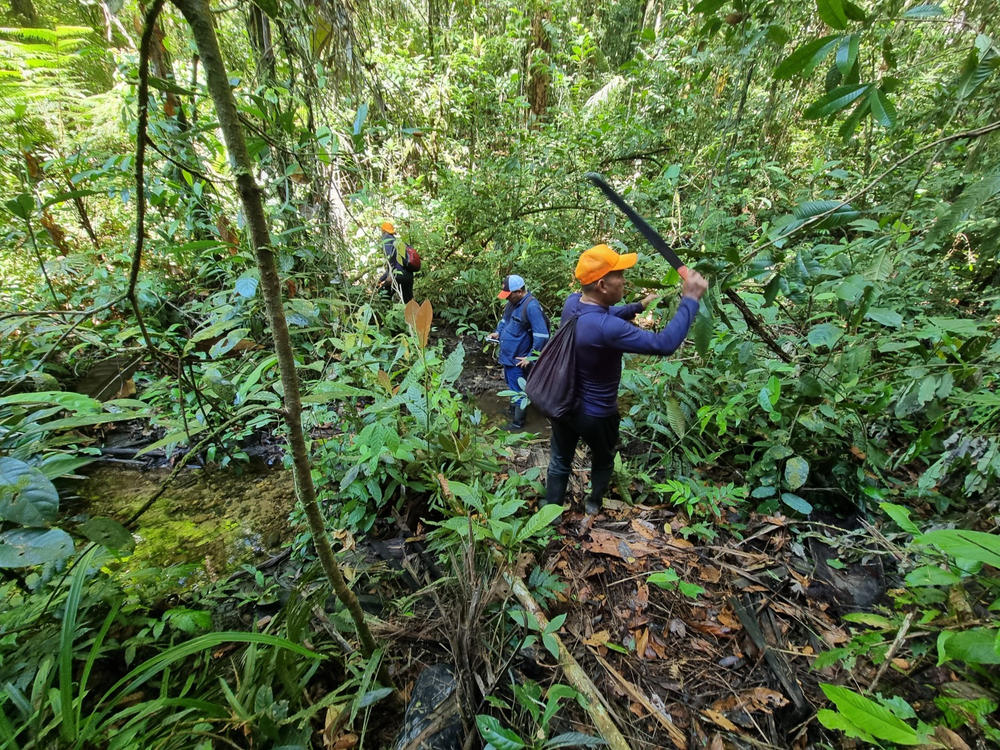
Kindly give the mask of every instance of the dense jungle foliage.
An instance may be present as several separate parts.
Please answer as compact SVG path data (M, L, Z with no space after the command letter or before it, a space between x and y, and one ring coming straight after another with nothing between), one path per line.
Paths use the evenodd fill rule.
M991 0L925 3L896 0L717 0L330 2L258 0L244 3L12 0L0 16L0 748L388 747L404 722L400 689L413 684L416 640L397 639L401 620L439 619L451 628L435 648L456 669L458 714L471 746L502 748L619 745L593 717L593 701L554 664L576 641L562 581L540 552L560 543L557 508L539 508L544 466L515 467L526 438L500 432L462 388L502 310L495 298L504 274L519 273L556 320L580 252L599 241L640 255L627 298L663 291L643 325L662 327L674 310L679 277L582 175L600 171L711 285L685 348L672 358L626 358L616 496L627 506L670 506L695 550L749 542L760 518L787 528L792 550L821 535L831 551L823 569L879 564L886 585L870 606L825 609L845 634L807 652L813 688L806 710L768 709L765 725L721 723L684 692L616 718L631 746L791 747L1000 745L1000 575L1000 294L1000 25ZM175 478L197 465L248 479L263 455L294 471L298 499L286 552L294 574L272 575L253 562L207 575L195 565L132 566L138 517L161 495L137 498L132 518L95 516L78 495L112 435L144 436L132 458L161 455ZM435 580L404 592L395 573L371 569L361 549L398 527L420 537ZM384 267L378 226L388 219L423 258L412 308L391 303L375 287ZM684 600L705 591L667 567L647 581ZM542 675L510 670L530 646L552 657ZM513 597L522 578L551 621ZM604 654L644 656L614 633Z

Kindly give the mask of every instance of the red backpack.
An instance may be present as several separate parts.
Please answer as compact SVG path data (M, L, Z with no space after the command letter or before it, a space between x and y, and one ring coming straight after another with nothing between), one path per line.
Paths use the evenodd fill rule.
M421 258L418 252L411 246L408 243L405 247L405 254L403 262L404 268L412 272L419 272L421 265Z

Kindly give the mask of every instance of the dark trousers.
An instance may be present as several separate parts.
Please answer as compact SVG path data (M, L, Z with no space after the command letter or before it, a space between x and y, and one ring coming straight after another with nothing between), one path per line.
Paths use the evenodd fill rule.
M412 272L405 269L400 269L393 272L394 278L400 289L403 304L409 302L413 297L413 290L414 276ZM386 297L391 299L395 297L395 291L392 282L385 273L380 281L381 291Z
M602 417L588 416L578 412L570 416L551 420L550 464L548 468L546 490L546 503L562 504L571 471L575 451L580 438L590 447L592 454L592 488L589 502L600 505L611 479L619 433L619 414Z

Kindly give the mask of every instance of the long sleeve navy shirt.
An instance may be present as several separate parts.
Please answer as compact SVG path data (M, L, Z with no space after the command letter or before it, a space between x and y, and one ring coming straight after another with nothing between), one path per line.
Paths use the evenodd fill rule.
M621 377L623 352L668 355L675 351L683 342L699 310L699 302L687 297L683 298L676 313L669 323L659 332L646 331L629 322L642 308L640 303L609 307L583 303L578 292L568 298L563 309L562 324L573 317L580 316L576 327L576 384L582 412L590 416L611 416L618 412L618 393Z
M516 366L518 358L527 356L533 351L540 351L549 339L549 331L539 302L529 292L517 304L508 302L496 329L499 340L499 361L501 365Z

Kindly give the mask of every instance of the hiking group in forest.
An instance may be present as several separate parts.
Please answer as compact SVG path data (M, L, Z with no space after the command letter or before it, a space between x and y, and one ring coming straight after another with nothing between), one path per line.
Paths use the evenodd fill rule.
M657 298L652 292L636 303L621 304L625 286L624 272L638 262L637 253L620 254L606 244L598 244L582 253L575 268L575 277L583 287L565 299L558 332L554 336L541 304L529 290L525 278L514 273L506 276L497 297L506 302L501 318L488 340L498 344L498 359L511 395L507 431L523 430L529 398L549 419L552 431L544 504L563 504L576 448L581 439L591 450L591 490L583 505L587 515L598 513L611 480L619 435L618 391L621 379L623 353L669 355L681 346L696 316L708 283L700 273L683 268L680 307L660 332L647 331L631 322ZM392 223L381 224L386 267L378 287L406 303L412 298L413 272L419 269L419 258L408 245L401 256Z

